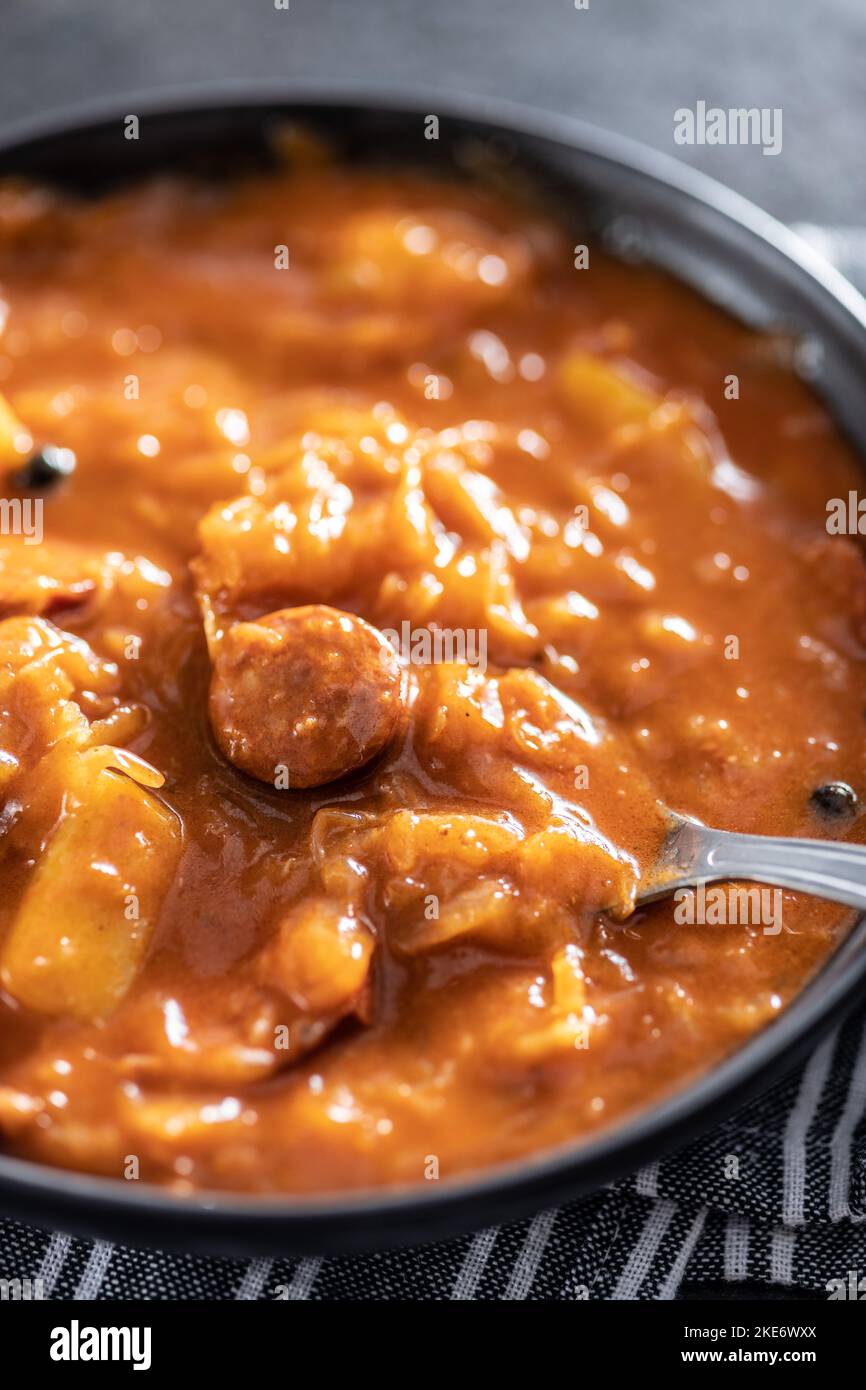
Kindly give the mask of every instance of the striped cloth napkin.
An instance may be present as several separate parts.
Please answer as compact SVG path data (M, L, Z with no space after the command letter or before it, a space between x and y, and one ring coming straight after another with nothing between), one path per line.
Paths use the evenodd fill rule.
M441 1243L354 1258L225 1260L136 1249L47 1232L0 1220L0 1279L41 1280L44 1298L62 1300L394 1300L659 1300L717 1298L828 1298L835 1287L866 1274L866 1014L858 1013L822 1043L807 1065L689 1146L590 1196L525 1221ZM866 289L866 233L854 228L830 229L804 224L796 229L861 287Z

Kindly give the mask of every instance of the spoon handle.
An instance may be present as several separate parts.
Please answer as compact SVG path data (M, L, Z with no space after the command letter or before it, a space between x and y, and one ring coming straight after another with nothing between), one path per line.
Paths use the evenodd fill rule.
M692 823L685 823L677 834L675 850L667 859L666 872L648 886L647 892L639 894L638 901L649 901L682 887L717 880L746 880L805 892L866 911L866 847L856 844L808 839L794 839L727 832Z

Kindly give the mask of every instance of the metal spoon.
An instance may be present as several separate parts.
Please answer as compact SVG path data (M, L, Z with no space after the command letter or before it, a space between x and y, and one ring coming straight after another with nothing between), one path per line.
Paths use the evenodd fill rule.
M679 889L719 880L745 880L798 890L866 911L866 846L821 840L774 837L723 831L667 810L670 827L657 859L643 879L636 900L636 906L652 902Z

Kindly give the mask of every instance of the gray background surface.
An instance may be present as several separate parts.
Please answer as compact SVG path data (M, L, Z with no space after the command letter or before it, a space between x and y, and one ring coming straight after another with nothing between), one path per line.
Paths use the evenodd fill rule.
M290 0L289 11L276 11L273 0L0 0L0 125L99 96L229 78L360 78L502 96L588 118L693 162L786 219L851 225L866 222L866 0L590 0L588 11L575 11L574 0ZM679 147L673 143L673 111L701 99L710 105L782 107L784 139L781 155L766 158L757 147Z

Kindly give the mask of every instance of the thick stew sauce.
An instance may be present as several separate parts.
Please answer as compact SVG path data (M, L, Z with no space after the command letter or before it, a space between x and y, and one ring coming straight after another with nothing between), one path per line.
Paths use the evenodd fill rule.
M788 342L755 336L656 271L587 253L539 207L412 174L349 171L324 165L215 186L163 179L87 203L17 182L0 188L0 1147L46 1163L188 1188L302 1192L443 1178L591 1133L706 1068L779 1013L826 956L849 920L838 908L784 892L749 920L666 901L633 913L636 890L664 835L660 803L725 828L782 834L856 836L858 797L866 786L866 576L856 541L827 533L827 501L856 487L856 465L827 415L792 369Z

